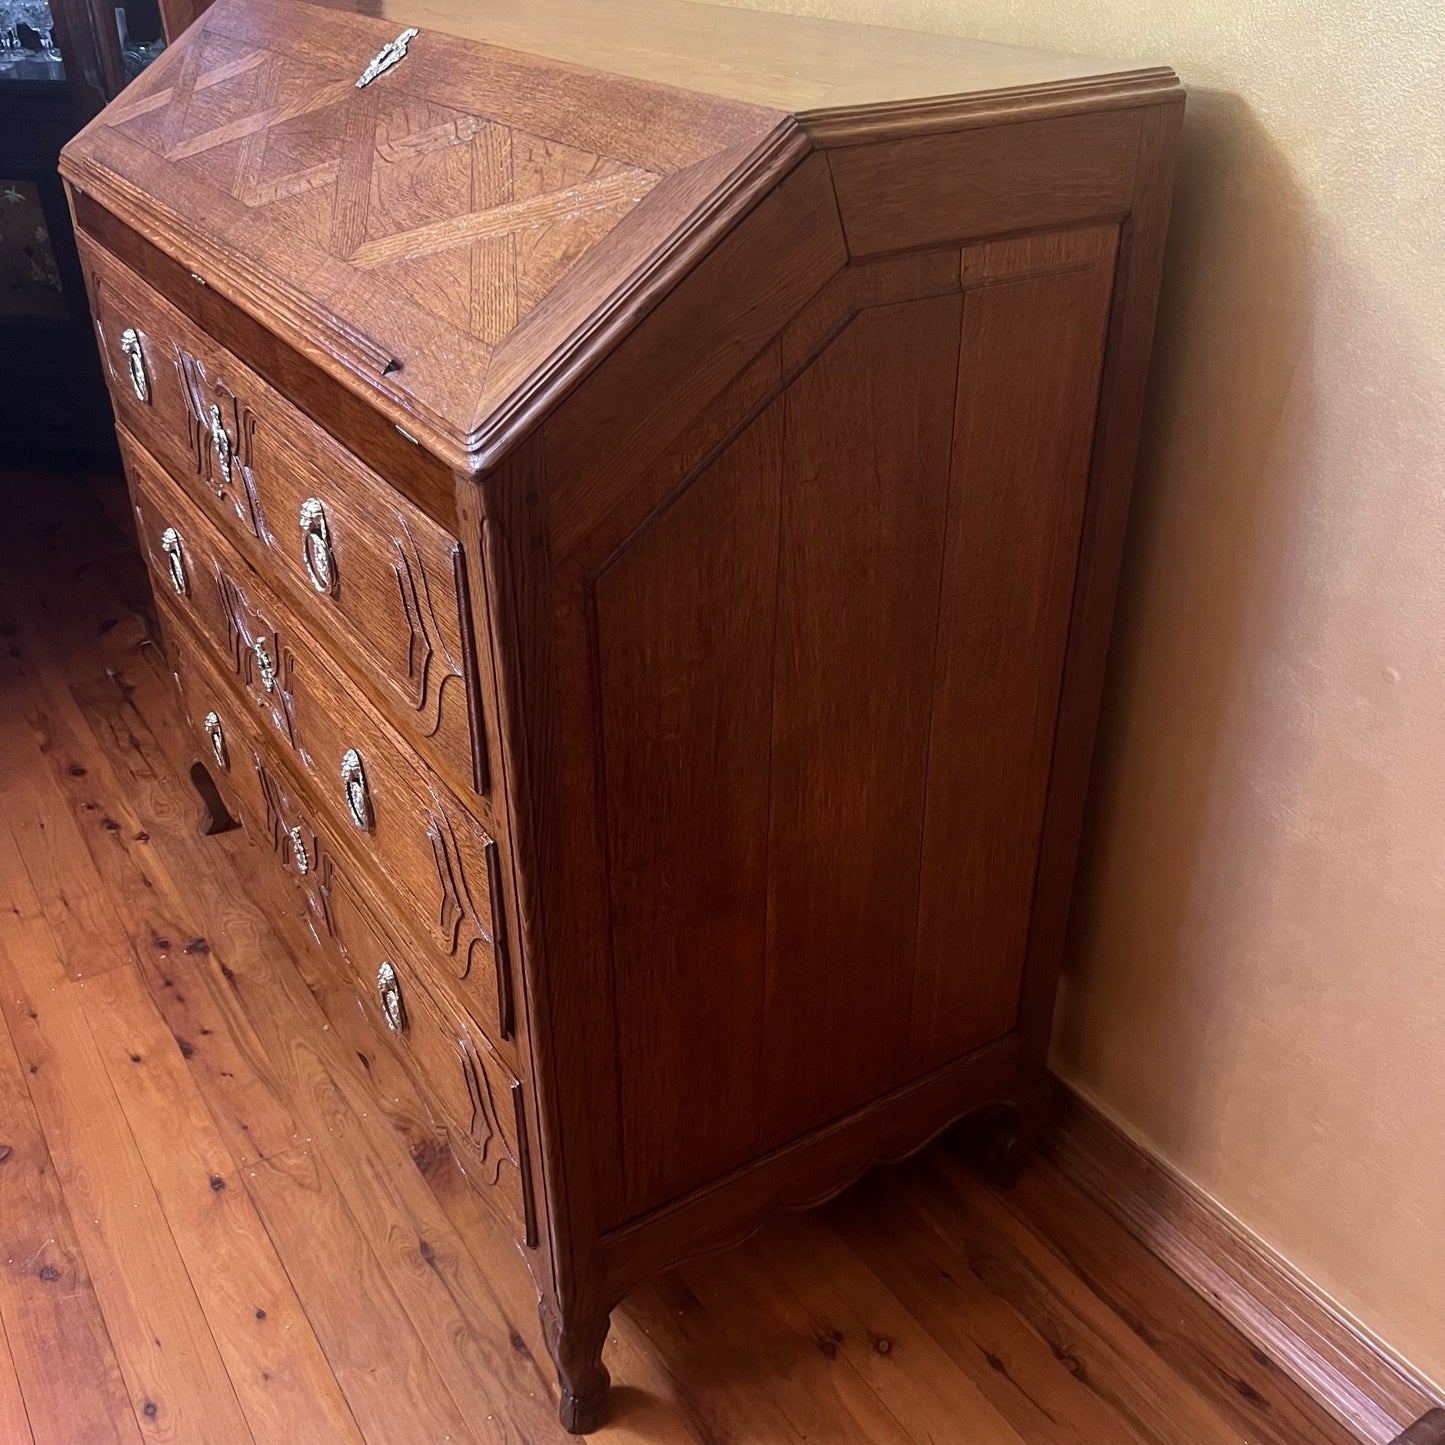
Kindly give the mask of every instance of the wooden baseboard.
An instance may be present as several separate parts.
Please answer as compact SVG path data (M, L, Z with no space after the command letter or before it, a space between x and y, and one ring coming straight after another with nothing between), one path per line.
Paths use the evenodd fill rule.
M1054 1112L1041 1144L1041 1152L1114 1215L1124 1226L1347 1426L1372 1445L1445 1445L1445 1415L1432 1422L1430 1412L1441 1403L1428 1385L1344 1315L1324 1294L1243 1228L1214 1201L1130 1138L1068 1084L1059 1082Z

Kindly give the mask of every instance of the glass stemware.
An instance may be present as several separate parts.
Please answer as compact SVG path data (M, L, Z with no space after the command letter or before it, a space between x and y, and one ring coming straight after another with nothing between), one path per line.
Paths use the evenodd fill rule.
M19 19L39 36L41 45L37 58L54 61L61 58L52 40L53 20L48 0L14 0Z
M0 68L10 65L23 58L26 53L19 36L17 27L20 22L19 7L19 0L0 0Z

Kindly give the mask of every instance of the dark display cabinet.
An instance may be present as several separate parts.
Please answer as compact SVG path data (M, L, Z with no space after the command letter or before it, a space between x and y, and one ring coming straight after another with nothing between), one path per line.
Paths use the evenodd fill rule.
M0 0L0 456L7 460L101 456L115 453L114 433L57 161L63 144L133 78L200 9L189 0L124 0L51 0L48 32L44 6Z

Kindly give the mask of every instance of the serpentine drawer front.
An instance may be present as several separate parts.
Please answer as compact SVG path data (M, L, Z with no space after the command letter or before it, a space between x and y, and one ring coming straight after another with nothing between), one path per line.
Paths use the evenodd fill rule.
M436 972L461 1005L475 1012L494 1041L515 1038L514 987L505 946L498 948L497 917L492 898L495 844L489 832L442 782L419 768L404 744L321 653L284 603L238 560L200 513L145 453L122 432L122 445L134 497L138 536L151 562L156 587L209 643L215 660L266 719L341 843L414 913L413 927L429 939Z
M364 898L348 868L281 776L267 768L265 746L245 709L236 707L231 691L218 683L177 621L169 634L185 713L220 790L303 893L317 936L328 940L357 976L369 1015L403 1059L445 1125L471 1179L495 1188L527 1244L537 1244L529 1161L524 1141L522 1087L475 1024L434 996L427 982L431 972L402 933L390 929Z
M82 235L79 243L95 306L96 328L118 418L126 429L176 477L244 556L272 579L307 625L326 638L337 661L373 691L397 727L458 786L473 789L486 772L486 758L474 748L469 698L475 691L475 664L468 644L463 553L458 544L228 352Z
M533 7L473 0L219 0L70 144L62 159L137 522L205 798L218 793L285 873L383 1045L409 1070L478 1192L500 1204L534 1277L566 1428L585 1432L606 1418L608 1312L649 1273L743 1237L774 1208L815 1202L986 1108L1008 1157L1042 1118L1049 1037L1137 443L1183 97L1171 70L671 0L556 0Z

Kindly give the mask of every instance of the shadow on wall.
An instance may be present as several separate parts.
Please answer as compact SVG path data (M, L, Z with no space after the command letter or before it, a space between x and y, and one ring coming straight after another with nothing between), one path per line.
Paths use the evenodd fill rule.
M1054 1045L1063 1073L1093 1086L1112 1071L1106 1043L1146 1019L1178 1013L1180 995L1197 990L1202 1011L1211 980L1180 978L1194 915L1197 853L1208 822L1226 715L1248 680L1250 619L1268 611L1281 560L1278 542L1298 504L1299 475L1275 450L1286 398L1309 395L1314 262L1307 203L1282 153L1247 103L1233 94L1190 87L1137 478L1067 954L1066 996ZM1188 1028L1170 1041L1169 1079L1184 1080L1217 1071L1228 1038L1204 1028ZM1149 867L1132 880L1116 876L1117 833L1140 833L1142 807ZM1121 956L1150 966L1131 972L1127 997L1120 997L1114 968ZM1167 1131L1176 1140L1187 1099L1172 1098ZM1164 1122L1147 1114L1135 1122L1149 1130Z

